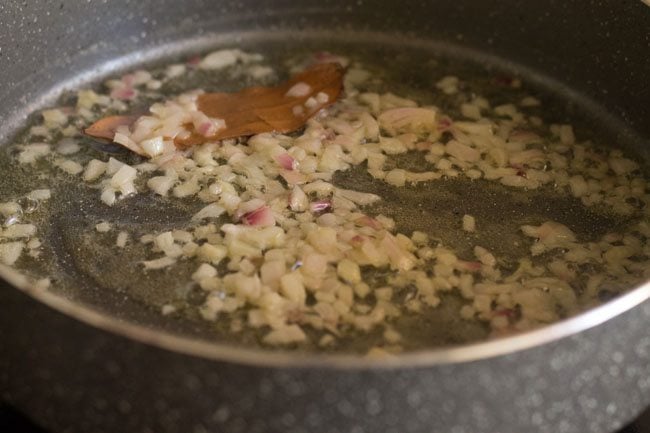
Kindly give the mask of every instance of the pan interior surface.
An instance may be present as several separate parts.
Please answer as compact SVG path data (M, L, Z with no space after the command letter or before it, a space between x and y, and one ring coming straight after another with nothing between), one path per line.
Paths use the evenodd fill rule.
M109 207L99 205L96 191L73 179L52 186L52 199L33 214L47 230L42 236L43 248L41 259L28 262L29 272L35 278L48 276L55 284L48 290L71 301L121 321L182 337L241 348L269 348L261 344L259 332L231 333L229 320L203 321L193 308L204 300L202 292L189 283L195 265L187 262L175 268L173 272L142 272L139 262L145 253L144 246L135 243L115 254L114 239L99 235L94 228L98 222L106 221L137 236L174 229L190 219L201 207L200 202L160 200L152 194L142 194ZM115 61L98 78L89 73L80 80L58 87L70 90L139 67L153 68L209 49L234 48L260 53L279 71L285 71L288 59L318 51L327 51L347 55L359 61L370 71L383 79L392 92L435 104L455 115L453 97L428 99L435 82L448 75L461 76L469 87L466 92L480 94L496 106L531 95L543 102L540 114L547 123L571 123L582 140L591 140L599 145L620 147L647 167L648 148L639 148L634 137L625 142L620 138L618 121L607 116L605 110L550 79L511 63L449 45L412 40L397 40L370 34L331 34L325 33L281 34L253 33L222 38L218 46L208 38L178 42L158 51ZM517 191L482 180L449 179L401 189L375 182L361 170L353 169L335 176L334 185L380 195L382 199L375 211L396 219L399 230L405 232L421 231L458 251L460 256L470 256L474 245L479 244L489 249L514 271L517 259L530 248L512 235L523 225L553 220L570 227L581 239L596 240L611 230L622 230L637 220L582 206L578 199L547 190ZM460 319L462 300L458 295L447 294L440 305L421 314L401 317L392 325L405 337L402 346L405 351L464 345L486 340L490 330L480 321ZM336 344L323 349L315 345L301 345L293 349L300 352L363 354L380 342L382 329L367 333L352 332L341 337ZM3 156L0 167L5 175L0 182L0 195L15 196L42 187L43 181ZM188 88L200 86L210 90L233 91L256 83L239 75L222 75L183 84ZM460 218L467 214L481 221L481 231L470 234L458 229ZM136 162L133 156L122 150L96 147L92 150L97 156L108 150L126 161ZM504 77L521 79L522 88L493 85ZM179 305L184 313L165 316L160 313L162 306L170 304ZM417 167L418 160L410 161L408 154L401 163ZM603 301L619 292L602 293ZM69 96L65 91L61 97L65 101Z

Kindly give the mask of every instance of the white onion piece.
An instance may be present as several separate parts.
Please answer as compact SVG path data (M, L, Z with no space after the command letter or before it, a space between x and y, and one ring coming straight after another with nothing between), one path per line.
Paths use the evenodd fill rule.
M287 344L305 341L307 337L300 327L297 325L287 325L289 326L284 326L278 329L275 329L268 333L263 339L265 343L272 345L278 345Z
M247 225L264 227L269 226L273 226L276 222L272 212L268 206L263 206L259 208L242 216L242 222Z
M116 190L110 187L106 187L108 188L104 188L100 197L101 201L105 203L106 205L111 206L116 202Z
M74 154L81 150L81 146L74 139L70 138L63 138L57 145L56 152L62 155L69 155Z
M219 70L237 63L239 56L240 51L238 50L223 49L211 53L204 57L198 64L199 68L207 70Z
M153 191L157 194L162 196L166 196L171 188L175 183L175 179L169 176L157 176L150 178L147 182L147 186Z
M75 161L71 160L55 160L53 164L63 171L71 175L77 175L83 171L83 166Z
M37 189L32 191L26 196L31 199L38 201L47 200L51 198L51 190L49 189Z
M22 164L29 164L33 163L37 160L47 155L51 152L51 146L46 143L34 143L22 147L23 150L19 153L18 157L18 161Z
M411 269L415 266L417 260L412 254L400 247L393 235L387 232L381 242L381 245L388 256L390 260L392 267L401 271L407 271Z
M308 197L299 186L294 186L290 195L289 200L289 206L292 211L297 212L302 212L306 211L309 205Z
M285 96L290 97L294 97L298 98L306 96L311 93L311 87L307 83L299 82L294 85L286 92Z
M120 231L122 232L119 232L117 237L116 240L116 246L119 248L123 248L126 246L129 236L127 232L123 231Z
M436 111L432 109L409 107L404 108L396 108L385 111L379 115L378 121L382 129L391 135L395 135L400 132L412 132L416 133L427 132L433 132L437 130L436 115Z
M377 220L373 218L366 215L364 215L354 220L355 224L362 226L370 227L375 230L380 230L384 228L383 224Z
M311 212L316 213L325 211L330 209L332 205L332 202L328 199L323 199L325 200L320 200L310 203L310 208Z
M455 157L461 161L466 162L475 162L479 160L481 156L480 152L475 149L471 147L461 143L455 140L452 140L447 143L446 148L446 152L450 155Z
M13 265L20 257L22 253L24 247L24 243L18 241L16 242L11 242L0 244L0 261L4 264L9 266Z
M292 156L285 152L276 156L276 160L281 167L286 170L294 170L297 166L297 162Z
M107 166L105 162L97 160L98 159L94 159L89 161L85 169L83 176L84 181L89 182L96 180L105 173Z
M170 266L176 263L176 259L171 257L166 256L157 259L146 261L140 262L144 265L145 269L152 270L156 270L165 268Z
M111 157L108 161L106 170L107 174L111 176L115 174L115 173L125 164L120 161L116 159Z
M117 189L121 188L126 184L131 182L136 179L137 174L137 170L132 167L128 165L124 164L112 177L110 183L112 187Z
M363 206L372 204L382 199L377 194L367 193L351 190L338 188L335 190L335 194L352 201L358 205Z
M195 214L192 218L193 221L197 221L209 218L217 218L227 210L225 208L217 204L213 203L213 204L208 205Z
M162 154L165 148L163 138L164 137L158 136L140 142L140 146L146 155L153 158Z
M11 239L23 238L27 238L35 235L37 230L35 225L30 224L13 224L5 229L1 234L1 237Z
M0 214L1 214L6 217L12 216L18 214L22 212L22 208L21 207L18 203L14 202L3 202L5 203L0 203Z
M235 220L238 220L246 214L254 211L261 208L267 204L263 200L259 199L253 199L248 201L240 203L234 216Z

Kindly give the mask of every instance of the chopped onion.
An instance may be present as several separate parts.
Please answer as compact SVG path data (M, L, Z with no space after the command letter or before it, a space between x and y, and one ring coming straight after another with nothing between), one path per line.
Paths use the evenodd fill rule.
M466 162L475 162L479 160L481 156L480 152L473 148L455 140L450 140L446 145L446 152L450 155L455 157L461 161Z
M27 238L36 235L36 226L29 224L13 224L8 227L1 233L1 237L11 239L23 238Z
M97 224L96 224L95 228L98 232L102 233L110 231L111 227L110 223L106 222L102 222Z
M260 199L252 199L242 203L238 206L237 210L234 215L234 219L237 220L241 218L246 214L252 212L265 206L266 203Z
M11 242L0 244L0 262L6 265L11 266L19 259L25 246L23 242L17 241L15 242Z
M199 68L207 70L218 70L233 65L238 61L240 52L239 50L224 49L213 52L206 56L201 60L197 59L197 63Z
M65 172L71 175L77 175L83 171L83 166L75 161L71 160L56 160L53 164Z
M199 282L207 278L212 278L218 275L217 269L211 265L206 263L202 263L198 268L192 275L192 281Z
M29 164L33 163L37 160L47 155L51 152L51 146L46 143L36 143L23 146L23 150L19 153L18 157L18 161L22 164Z
M117 87L112 90L109 97L116 99L124 101L129 101L135 99L138 94L137 90L131 87L125 85L125 86L121 87Z
M300 327L297 325L288 325L271 331L263 338L264 342L271 345L278 345L287 344L305 341L307 337Z
M140 146L142 149L148 156L153 158L162 154L165 148L163 138L162 136L157 136L140 142Z
M297 162L292 156L287 153L283 153L276 156L276 160L281 167L286 170L295 170L297 166Z
M286 92L285 96L290 97L300 98L306 96L310 94L312 89L307 83L299 82L294 85Z
M464 231L470 232L474 232L476 229L476 222L474 217L470 215L464 215L462 218L462 226Z
M356 204L361 206L368 205L375 203L381 199L381 197L375 194L370 193L366 193L352 190L337 188L335 191L335 195L337 195L352 201Z
M468 261L458 260L455 264L455 268L465 271L472 272L476 272L480 271L482 267L482 263L477 261Z
M116 246L119 248L124 248L126 245L129 236L127 232L123 231L122 231L120 232L119 232L117 237L116 240Z
M301 173L296 170L285 170L281 172L281 175L286 182L290 185L298 185L306 183L308 179L305 175Z
M129 183L133 182L135 180L137 173L136 169L128 165L124 164L111 178L110 184L113 188L120 189Z
M262 227L275 225L275 219L272 212L268 206L263 206L253 211L247 213L242 216L242 222L247 225L256 226L262 226Z
M49 189L36 189L27 194L27 198L38 201L47 200L51 198L51 190Z
M380 230L384 228L382 224L378 221L377 220L366 215L363 216L358 218L354 220L355 224L362 226L365 226L370 227L376 230Z
M192 218L193 221L197 221L209 218L217 218L227 210L220 205L213 203L206 206L194 215Z
M176 263L176 259L171 257L166 256L157 259L146 261L140 262L144 265L145 269L152 270L156 270L165 268L170 266Z
M147 186L153 191L157 194L162 196L166 196L171 188L175 183L175 179L169 176L157 176L150 178L147 182Z
M103 189L102 193L100 198L102 202L104 202L106 205L111 206L116 202L116 193L115 189L108 187Z
M57 148L56 150L58 154L65 155L71 155L76 153L81 150L81 146L74 140L70 138L64 138L57 144Z
M289 206L292 211L297 212L302 212L306 211L309 205L308 197L299 186L294 186L289 198Z
M390 260L392 267L400 271L407 271L413 268L416 263L416 258L410 253L401 248L393 235L387 232L381 242L381 245L388 256Z
M84 181L91 182L98 179L106 171L107 165L105 162L100 161L96 159L92 159L94 160L89 161L85 169L83 176Z
M325 211L331 208L332 204L332 202L328 199L323 199L325 200L320 200L310 203L310 209L312 213L316 213Z

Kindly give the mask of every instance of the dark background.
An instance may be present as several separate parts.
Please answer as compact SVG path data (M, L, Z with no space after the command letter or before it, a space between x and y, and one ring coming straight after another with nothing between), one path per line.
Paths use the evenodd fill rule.
M47 433L46 431L39 428L29 421L30 420L9 406L0 403L0 432L5 433ZM635 421L617 433L650 433L650 408L644 412Z

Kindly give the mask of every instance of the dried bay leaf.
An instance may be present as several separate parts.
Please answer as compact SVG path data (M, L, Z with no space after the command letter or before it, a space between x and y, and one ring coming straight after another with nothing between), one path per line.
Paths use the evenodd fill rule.
M223 119L226 126L213 135L206 137L193 130L192 124L185 125L190 135L183 138L176 137L174 141L177 148L184 149L210 141L246 136L267 132L289 133L303 126L307 120L320 110L336 102L342 90L344 70L338 63L326 63L315 65L294 76L289 80L275 87L256 87L248 88L236 93L202 93L197 98L198 109L210 118ZM84 131L88 135L96 138L113 140L118 126L130 126L137 120L138 116L109 116L96 122Z

